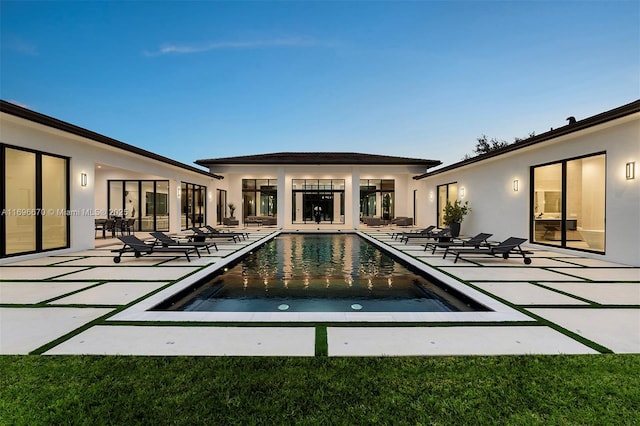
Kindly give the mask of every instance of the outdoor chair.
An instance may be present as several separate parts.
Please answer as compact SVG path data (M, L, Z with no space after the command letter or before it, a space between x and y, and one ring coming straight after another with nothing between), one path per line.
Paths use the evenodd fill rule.
M250 235L246 232L242 232L222 231L217 229L209 225L205 225L204 228L205 228L211 233L216 234L233 234L237 236L241 236L245 241L248 237Z
M409 240L413 238L432 239L441 241L445 241L445 239L450 239L451 235L450 234L450 227L446 227L441 229L434 232L434 231L427 233L422 234L414 233L405 234L405 235L401 237L401 241L404 241L406 245Z
M470 248L466 248L462 247L458 248L450 248L449 251L456 254L454 262L455 264L461 256L474 255L480 255L492 257L501 257L504 259L508 259L511 254L521 255L525 264L531 264L532 259L525 256L528 254L532 254L532 252L522 250L521 245L528 240L524 238L511 237L496 245L491 245L486 247Z
M106 239L106 231L107 219L95 219L95 223L94 227L95 233L94 237L97 237L98 233L98 231L101 231L103 240L105 237Z
M404 231L398 231L393 233L392 236L393 239L397 239L399 235L401 238L400 242L404 240L403 236L409 234L428 234L432 232L432 230L436 228L437 227L432 225L421 230L411 231L408 232Z
M233 241L234 243L240 241L240 237L232 233L225 233L215 232L217 233L205 232L197 227L191 227L190 229L195 233L189 236L190 241L199 241L201 242L207 239L224 239L228 241Z
M121 249L110 250L114 253L118 253L118 255L112 259L116 263L120 263L122 255L126 253L134 253L135 257L138 258L144 255L149 255L155 253L166 253L171 252L184 254L189 262L190 262L189 252L195 252L200 257L201 257L197 247L182 247L174 246L166 247L153 244L148 244L138 238L138 237L131 235L117 237L122 241L124 245Z
M217 246L215 242L189 242L176 240L166 234L162 232L157 231L149 233L152 237L156 238L156 242L164 247L177 246L188 247L205 248L208 254L210 254L209 246L213 246L218 252Z
M453 247L471 247L478 248L483 245L488 245L487 241L493 234L484 233L480 233L475 236L469 239L465 240L460 239L456 239L449 241L439 241L429 242L425 244L424 252L430 247L432 247L432 254L434 254L437 248L445 248L445 252L442 258L445 258L449 249Z
M126 232L127 235L131 235L132 231L134 231L135 220L137 219L133 218L130 218L128 219L123 219L121 225L121 233L123 236Z

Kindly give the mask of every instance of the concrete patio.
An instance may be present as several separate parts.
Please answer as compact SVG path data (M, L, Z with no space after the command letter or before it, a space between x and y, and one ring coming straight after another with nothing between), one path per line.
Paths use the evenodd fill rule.
M280 321L266 323L238 321L233 322L197 321L128 320L125 314L183 278L196 275L206 268L240 255L276 230L267 228L249 229L249 239L238 243L218 242L219 250L187 262L186 258L175 256L123 257L121 264L112 263L111 244L91 250L18 262L0 266L0 354L79 354L291 356L314 356L317 336L316 324ZM363 229L363 234L454 280L461 286L504 305L516 314L508 318L486 317L470 321L445 318L407 323L366 322L362 323L325 321L328 356L408 355L593 354L601 352L640 353L640 268L609 263L575 254L558 253L548 250L534 250L532 265L524 265L521 259L476 258L454 264L452 258L442 259L442 252L423 251L421 241L414 239L407 245L391 238L392 229Z

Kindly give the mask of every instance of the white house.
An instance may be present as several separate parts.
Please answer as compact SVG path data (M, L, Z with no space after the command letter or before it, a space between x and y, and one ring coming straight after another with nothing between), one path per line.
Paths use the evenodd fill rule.
M484 232L493 233L493 239L501 240L511 236L526 237L532 243L551 248L572 251L578 250L592 257L636 266L640 265L640 181L637 175L640 156L640 100L530 138L489 153L414 177L420 184L419 203L427 207L419 211L418 224L441 223L442 217L441 211L447 201L458 199L468 201L472 211L463 222L462 231L468 235Z
M525 140L493 152L434 170L441 162L433 160L354 153L280 153L197 160L197 164L210 168L208 172L6 102L0 101L0 150L2 169L0 232L0 263L60 252L82 250L95 246L97 220L113 217L133 222L133 230L178 232L206 224L237 224L241 226L276 226L285 230L356 229L362 226L383 226L392 222L402 225L413 223L420 227L442 223L442 210L447 201L468 201L473 210L461 225L465 235L488 231L498 240L511 236L527 237L533 245L560 251L576 251L604 260L640 266L640 190L637 166L640 155L640 100ZM236 206L232 216L228 205Z

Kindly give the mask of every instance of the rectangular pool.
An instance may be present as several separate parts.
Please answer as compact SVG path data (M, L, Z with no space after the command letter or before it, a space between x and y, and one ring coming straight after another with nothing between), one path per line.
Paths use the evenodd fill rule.
M489 309L420 271L414 269L355 234L280 234L226 268L195 283L154 308L154 310L220 312L455 312L485 311Z

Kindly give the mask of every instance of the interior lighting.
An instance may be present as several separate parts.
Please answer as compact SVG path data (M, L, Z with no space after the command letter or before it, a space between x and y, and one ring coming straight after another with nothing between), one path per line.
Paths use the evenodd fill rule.
M462 187L460 189L460 197L463 198L465 197L465 189L466 188Z
M625 167L626 173L626 179L629 180L635 179L635 162L629 162L627 163L626 164L626 169Z
M81 173L81 177L80 175L81 181L81 185L82 187L86 187L88 183L88 177L86 173Z
M519 190L519 179L518 181L517 179L513 181L513 190L514 192L518 192Z

